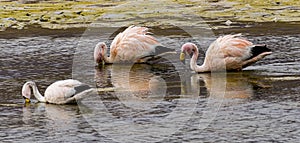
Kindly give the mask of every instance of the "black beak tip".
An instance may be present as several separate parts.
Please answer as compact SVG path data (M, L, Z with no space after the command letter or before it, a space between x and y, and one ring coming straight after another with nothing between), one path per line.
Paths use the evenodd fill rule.
M30 103L31 102L30 99L24 96L22 96L25 101L25 103Z

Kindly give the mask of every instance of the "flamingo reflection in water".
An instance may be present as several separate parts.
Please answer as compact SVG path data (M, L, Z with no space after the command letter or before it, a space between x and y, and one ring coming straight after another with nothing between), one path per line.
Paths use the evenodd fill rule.
M207 96L210 96L214 98L231 99L247 99L252 97L253 95L253 83L252 79L249 78L247 74L239 72L221 73L216 73L212 72L214 73L208 73L196 74L191 77L192 86L193 85L199 85L199 81L203 81L204 85L202 85L207 91Z
M96 68L95 78L97 82L97 87L113 86L116 89L115 92L119 92L119 98L128 100L132 99L145 100L149 100L157 98L161 99L162 98L168 98L164 95L170 95L169 97L173 95L180 95L180 79L179 75L174 72L175 74L169 75L171 74L161 74L163 72L156 68L155 70L153 66L145 64L136 64L132 65L126 64L117 64L112 65L107 65L101 68Z
M73 134L78 134L78 132L82 133L86 133L85 138L86 140L91 139L96 135L90 134L90 130L94 130L92 129L86 128L82 131L82 126L88 127L89 126L85 119L78 113L82 112L84 110L82 104L80 107L72 105L60 105L48 104L39 102L35 104L27 104L22 107L22 113L21 115L24 127L22 129L23 131L21 136L25 136L21 140L25 142L30 142L37 139L37 136L44 138L51 139L51 141L66 141L74 138ZM28 135L23 133L28 132L32 134L32 136Z

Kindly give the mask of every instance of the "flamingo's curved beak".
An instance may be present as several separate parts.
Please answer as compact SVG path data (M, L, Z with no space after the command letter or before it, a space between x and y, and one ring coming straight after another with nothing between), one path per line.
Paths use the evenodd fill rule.
M103 60L102 56L99 52L96 56L95 61L99 64L101 64Z
M185 63L185 53L183 52L181 52L180 56L180 60L184 65Z
M23 97L25 101L25 103L30 103L32 101L30 99L24 96Z

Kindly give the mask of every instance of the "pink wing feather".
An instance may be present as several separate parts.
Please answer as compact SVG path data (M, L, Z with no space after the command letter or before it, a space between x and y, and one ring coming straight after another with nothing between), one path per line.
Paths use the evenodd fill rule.
M251 48L254 44L245 39L237 36L241 36L241 34L236 34L234 35L227 35L219 37L218 39L211 44L206 54L206 59L208 66L209 64L210 69L222 67L222 63L226 64L227 70L237 69L241 69L243 65L243 61L251 56Z
M155 47L161 44L153 37L154 36L149 35L148 28L144 27L131 26L121 33L118 34L113 41L110 47L110 55L114 62L128 61L132 61L134 62L138 59L145 56L149 55L153 52L155 52Z
M225 58L239 58L244 59L251 56L250 53L250 47L254 44L245 39L237 36L242 36L239 34L235 34L237 35L227 35L223 37L218 38L217 41L219 45L221 50L224 55Z

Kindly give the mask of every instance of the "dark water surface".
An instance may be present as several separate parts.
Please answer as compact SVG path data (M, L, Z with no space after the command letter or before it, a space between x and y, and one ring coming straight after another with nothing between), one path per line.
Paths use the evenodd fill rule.
M74 32L70 35L65 33L57 35L53 33L41 36L21 34L16 37L1 37L0 43L0 95L1 99L0 104L0 140L16 142L84 142L88 141L109 142L237 142L254 141L277 142L298 142L300 138L300 61L300 33L267 32L267 34L258 34L260 29L255 32L242 29L226 30L227 33L242 31L245 36L254 43L266 44L272 49L273 54L247 68L243 72L233 73L195 74L185 68L183 64L176 62L178 55L167 57L165 62L159 65L111 65L95 68L91 54L96 43L100 41L110 41L112 36L116 29L103 29L99 31L87 31L83 34ZM99 88L108 87L115 87L119 89L114 92L102 92L97 95L87 98L76 105L55 105L39 103L32 103L25 106L21 93L22 85L29 80L35 81L42 94L48 85L55 81L68 78L78 79ZM170 30L156 29L152 31L163 44L178 51L181 44L189 41L196 42L200 48L200 56L216 37L212 35L196 40L199 33L194 35L182 34L180 30L175 28ZM200 57L199 64L204 59ZM256 30L250 27L249 30ZM223 31L216 31L217 34ZM299 30L296 26L295 31Z

